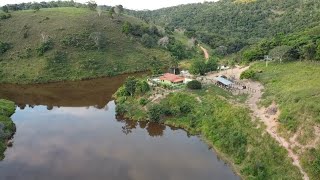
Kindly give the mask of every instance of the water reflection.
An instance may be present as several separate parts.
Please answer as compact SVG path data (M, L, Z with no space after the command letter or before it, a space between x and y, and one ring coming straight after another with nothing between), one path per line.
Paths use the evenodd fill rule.
M143 121L137 122L125 119L120 118L122 117L117 117L117 121L125 124L122 127L122 132L127 135L128 135L133 132L132 131L132 130L137 128L138 126L140 129L144 129L147 130L149 136L154 137L160 136L159 137L163 136L163 132L166 130L166 126L165 125L151 122L145 122ZM171 130L178 130L178 128L171 128Z
M0 162L0 180L7 180L90 180L112 179L123 180L161 180L165 179L172 180L187 180L199 179L204 180L239 179L225 163L219 159L198 137L190 136L183 130L155 123L135 122L121 118L115 116L115 105L113 101L109 102L111 96L125 78L106 80L101 79L86 82L60 83L31 86L0 85L0 97L15 101L19 107L12 117L17 127L17 131L14 137L13 147L6 150L4 160Z
M47 84L25 85L4 84L0 84L0 98L10 99L15 102L20 109L26 108L26 106L33 107L37 105L46 105L48 110L52 110L54 106L55 107L86 107L93 106L98 109L102 109L105 108L105 104L111 100L113 93L117 90L120 85L122 85L128 75L121 75L119 76L106 78L102 78L91 80L68 82L51 83ZM142 76L142 73L138 73L133 76Z

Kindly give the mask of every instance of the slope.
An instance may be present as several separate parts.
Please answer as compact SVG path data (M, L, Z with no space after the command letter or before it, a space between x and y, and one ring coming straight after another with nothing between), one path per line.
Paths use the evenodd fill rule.
M166 63L170 58L170 54L162 50L154 48L146 48L140 44L139 39L128 36L122 33L122 25L126 21L136 24L146 24L136 18L124 15L117 16L111 19L105 11L99 16L97 12L84 8L66 8L60 8L40 9L40 11L25 10L12 12L10 18L0 20L0 46L5 47L7 44L8 48L4 52L0 53L0 82L11 83L40 83L52 81L71 80L90 78L142 71L148 69L148 60L155 56Z
M298 31L315 26L319 23L320 15L320 1L314 0L283 0L279 1L275 0L260 0L250 1L228 0L221 0L217 2L212 2L184 5L151 11L130 11L128 12L148 22L153 22L157 24L165 26L168 28L183 28L188 30L190 35L196 37L203 42L208 44L213 48L217 48L222 46L226 48L224 53L230 54L238 51L246 46L257 42L262 38L271 37L280 33L286 34Z

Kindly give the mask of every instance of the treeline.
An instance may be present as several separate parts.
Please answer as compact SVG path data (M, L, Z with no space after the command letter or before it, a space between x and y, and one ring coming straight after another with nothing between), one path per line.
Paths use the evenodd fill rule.
M233 53L239 51L245 47L257 43L262 39L272 37L282 33L287 34L313 27L318 24L320 17L320 1L316 0L292 0L270 1L260 0L244 3L240 1L230 0L221 0L217 2L212 2L184 5L151 11L133 11L127 10L127 12L148 22L167 27L169 29L185 29L187 37L195 37L199 40L209 45L215 50L217 54L224 55Z
M2 7L2 9L4 12L13 11L25 10L43 8L47 8L66 7L88 7L88 5L80 3L75 2L72 0L70 1L56 1L44 2L46 1L40 2L34 2L15 4L8 4Z
M252 46L249 48L242 51L239 57L238 55L239 60L249 62L256 60L264 59L268 58L268 60L288 61L301 60L315 60L320 61L320 26L313 28L304 31L291 34L287 35L279 35L274 37L270 39L266 39L257 44Z
M192 48L189 48L184 45L179 41L178 42L172 34L174 33L168 29L164 29L160 27L154 26L156 25L140 24L133 24L129 22L124 22L122 28L122 32L126 34L140 39L141 42L145 47L150 48L159 47L167 50L171 52L172 55L175 59L180 60L191 57L194 52ZM194 41L192 46L194 46L196 42L195 43Z

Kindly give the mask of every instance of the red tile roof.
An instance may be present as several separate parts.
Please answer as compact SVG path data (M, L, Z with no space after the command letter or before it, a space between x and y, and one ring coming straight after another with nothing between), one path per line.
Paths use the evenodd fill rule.
M167 73L160 77L160 80L166 80L172 82L172 83L183 82L185 78L183 77L178 76L170 73Z

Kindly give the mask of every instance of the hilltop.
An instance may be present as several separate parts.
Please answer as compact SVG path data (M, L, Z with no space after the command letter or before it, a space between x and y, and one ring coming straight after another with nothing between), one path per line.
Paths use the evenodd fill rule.
M126 34L122 32L123 24L129 22L134 25L148 27L149 25L134 17L123 15L114 15L111 18L107 11L102 11L100 15L97 11L93 11L88 8L61 7L57 8L45 8L38 10L26 10L9 12L9 14L0 11L1 16L5 16L8 18L1 18L0 23L0 82L5 83L39 83L55 81L85 79L133 72L144 71L148 69L148 62L154 56L165 64L170 60L171 56L166 50L155 47L149 48L143 46L140 39Z
M185 34L190 37L195 37L200 41L209 45L214 49L216 53L223 56L237 52L244 48L257 43L263 39L285 34L293 33L317 26L319 24L320 14L318 10L320 7L320 1L312 0L307 1L299 0L280 0L282 1L272 0L221 0L217 2L210 2L194 4L182 5L174 7L165 8L153 11L129 11L127 12L148 22L154 23L172 29L176 28L185 30Z

